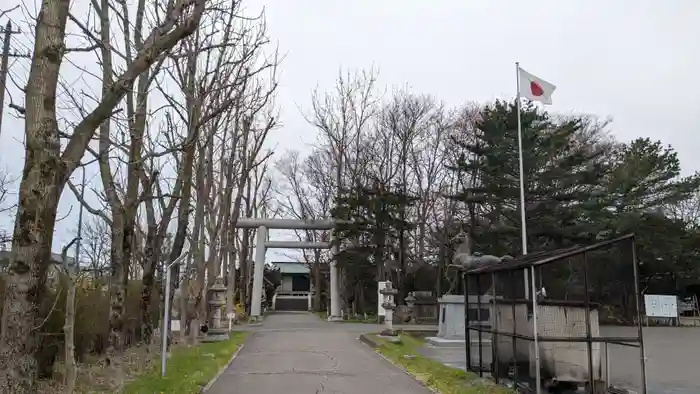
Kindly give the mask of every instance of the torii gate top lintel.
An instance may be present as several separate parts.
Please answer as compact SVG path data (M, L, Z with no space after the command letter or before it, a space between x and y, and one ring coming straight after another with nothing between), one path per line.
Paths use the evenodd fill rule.
M264 227L268 229L278 229L299 230L303 229L312 230L333 230L335 227L342 222L331 219L311 220L285 219L248 218L240 219L236 222L234 227L241 228L253 228Z

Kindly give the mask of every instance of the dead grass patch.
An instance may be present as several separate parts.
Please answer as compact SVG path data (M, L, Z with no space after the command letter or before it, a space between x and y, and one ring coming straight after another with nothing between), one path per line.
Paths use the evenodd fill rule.
M144 346L128 348L120 358L123 374L123 381L122 385L115 385L115 370L106 366L104 357L89 356L85 363L78 363L78 374L76 382L76 392L82 394L116 393L124 383L130 382L140 374L151 369L159 361L159 346ZM65 371L63 362L56 362L53 379L39 382L39 394L65 394L65 387L63 381Z

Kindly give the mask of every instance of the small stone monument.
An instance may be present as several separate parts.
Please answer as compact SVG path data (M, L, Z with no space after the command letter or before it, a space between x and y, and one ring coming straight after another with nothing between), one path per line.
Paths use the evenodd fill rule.
M393 327L393 318L394 312L397 306L394 301L394 296L398 293L397 289L393 288L391 281L387 281L385 288L380 290L380 293L383 299L381 305L385 310L385 327L378 336L387 339L392 342L396 342L401 341L397 331Z
M210 323L203 342L210 342L223 341L229 339L228 330L222 327L222 310L226 302L225 297L226 288L224 285L223 278L216 278L213 285L209 289L210 294L208 303L209 307L209 321Z

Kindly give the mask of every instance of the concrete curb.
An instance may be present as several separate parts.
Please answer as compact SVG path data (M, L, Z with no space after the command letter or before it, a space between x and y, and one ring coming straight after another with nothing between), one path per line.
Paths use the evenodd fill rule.
M366 334L362 334L358 337L358 341L359 340L367 345L373 349L375 349L380 345L374 341Z
M238 348L233 354L231 358L224 367L222 367L218 373L200 390L200 393L206 393L214 384L220 377L229 367L231 364L237 357L240 352L244 348L244 344L241 344Z
M405 374L409 376L414 380L431 392L436 394L440 394L438 391L431 387L425 382L420 380L415 376L408 371L402 366L396 363L384 355L377 349L380 345L367 335L362 333L357 339L368 346L379 356L400 370Z

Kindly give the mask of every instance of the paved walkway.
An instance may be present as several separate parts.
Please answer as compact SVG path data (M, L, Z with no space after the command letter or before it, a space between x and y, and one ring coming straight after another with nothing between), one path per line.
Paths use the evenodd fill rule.
M353 324L335 324L322 321L311 313L278 312L267 316L262 326L253 333L238 356L207 394L322 394L353 394L360 393L383 394L430 394L428 390L357 340L358 333Z

